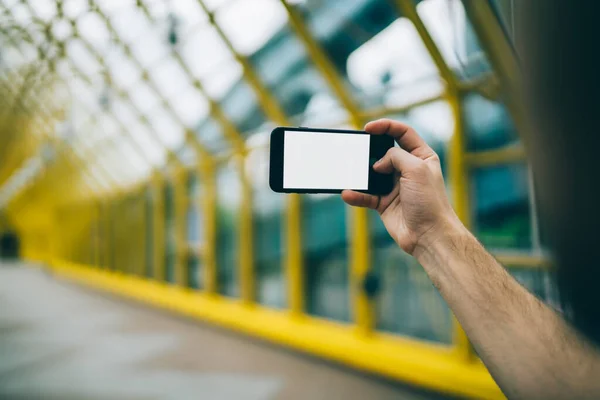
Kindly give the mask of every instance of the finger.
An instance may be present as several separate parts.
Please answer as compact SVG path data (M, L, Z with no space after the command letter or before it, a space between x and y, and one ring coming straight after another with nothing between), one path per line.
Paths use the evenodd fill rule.
M399 146L418 157L423 159L430 156L434 153L430 146L423 140L413 128L408 125L401 122L388 119L380 119L368 123L364 129L371 134L385 134L394 137Z
M423 162L422 160L403 149L398 147L395 147L388 150L385 156L376 162L373 166L374 170L380 173L391 173L395 171L399 172L400 174L405 173L416 166L419 162Z
M379 197L377 196L371 195L350 190L343 190L341 196L343 201L352 206L363 207L374 209L378 208L379 202Z

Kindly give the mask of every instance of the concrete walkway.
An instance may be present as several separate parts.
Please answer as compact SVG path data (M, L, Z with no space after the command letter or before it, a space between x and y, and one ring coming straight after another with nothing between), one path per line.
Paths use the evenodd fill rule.
M222 330L76 286L49 276L42 270L17 264L0 264L0 399L160 399L255 400L278 399L344 400L363 399L432 399L432 395L419 392L388 382Z

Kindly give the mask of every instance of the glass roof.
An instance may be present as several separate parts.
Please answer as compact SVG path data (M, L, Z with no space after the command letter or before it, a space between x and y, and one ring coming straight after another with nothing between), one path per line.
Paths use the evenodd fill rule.
M5 28L0 34L0 81L15 89L23 85L25 67L34 63L54 77L45 96L26 98L29 108L40 102L47 110L47 119L59 118L73 153L89 166L87 180L94 179L99 186L125 185L146 179L155 170L164 168L168 160L189 163L188 131L213 157L233 149L231 137L224 134L223 118L235 128L234 134L248 141L248 147L267 146L266 135L275 123L269 120L270 111L260 106L258 91L275 98L292 123L297 121L321 126L349 126L350 115L340 104L289 23L288 13L280 0L67 0L60 2L49 0L0 0L0 20ZM444 87L435 67L410 20L396 17L360 23L362 14L390 5L380 0L356 0L343 7L334 0L288 1L306 20L309 33L318 40L361 107L391 109L441 95ZM458 71L468 60L465 44L465 15L459 0L424 0L416 8L448 64ZM452 117L444 102L430 104L427 118L416 112L415 117L439 137L447 138L448 132L440 126L452 126ZM61 137L56 128L51 136ZM258 86L251 80L259 76Z

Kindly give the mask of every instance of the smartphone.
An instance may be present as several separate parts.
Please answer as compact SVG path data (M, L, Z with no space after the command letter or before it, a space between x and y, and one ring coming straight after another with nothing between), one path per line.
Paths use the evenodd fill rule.
M377 195L384 195L390 193L394 185L393 174L382 174L374 171L372 167L375 162L384 156L388 149L394 146L394 139L386 135L371 135L364 131L278 127L272 131L270 139L270 186L273 191L283 193L340 193L344 188Z

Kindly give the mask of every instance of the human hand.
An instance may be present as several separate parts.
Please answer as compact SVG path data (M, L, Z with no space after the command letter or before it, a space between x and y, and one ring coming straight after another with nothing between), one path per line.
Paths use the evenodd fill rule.
M381 197L349 190L342 191L342 198L348 205L371 208L377 210L388 232L403 250L413 255L422 248L425 248L439 237L445 235L448 230L463 226L451 206L446 194L439 157L410 126L390 119L381 119L369 123L364 127L367 132L378 135L385 134L394 137L400 147L391 148L382 159L374 164L374 170L381 173L395 173L395 185L390 194Z

